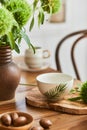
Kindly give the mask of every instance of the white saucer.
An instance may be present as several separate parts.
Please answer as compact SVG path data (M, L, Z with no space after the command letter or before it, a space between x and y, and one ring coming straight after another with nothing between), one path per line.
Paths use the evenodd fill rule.
M24 59L24 57L22 56L18 56L20 57L14 57L13 59L15 63L19 66L19 68L25 71L36 72L44 70L48 68L49 67L49 63L46 61L45 60L41 68L37 68L33 69L34 68L30 68L25 64Z
M49 64L47 63L43 63L42 67L40 68L36 68L32 69L34 68L30 68L23 62L19 63L18 64L18 65L22 70L34 72L43 70L48 68L49 66Z

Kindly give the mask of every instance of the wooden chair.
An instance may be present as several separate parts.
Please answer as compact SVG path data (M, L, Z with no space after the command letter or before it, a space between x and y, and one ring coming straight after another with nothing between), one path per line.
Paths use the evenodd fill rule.
M78 42L79 44L80 39L81 41L82 39L87 37L87 30L82 30L78 31L71 33L67 35L62 39L60 40L62 41L59 41L56 48L55 55L56 66L58 71L63 72L60 61L60 59L59 55L62 44L64 44L65 41L72 37L77 36L79 36L77 38L73 43L71 49L71 59L75 74L77 79L80 80L81 80L81 79L78 69L75 58L75 53L74 55L75 51L75 49Z

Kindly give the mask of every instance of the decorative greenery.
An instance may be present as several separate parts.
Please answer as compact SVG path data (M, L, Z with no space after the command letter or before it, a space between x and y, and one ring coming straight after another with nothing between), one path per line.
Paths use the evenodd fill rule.
M76 101L81 100L85 103L87 103L87 81L83 83L80 87L79 91L77 91L79 96L78 97L70 98L68 99L71 101Z
M79 93L81 89L82 83L81 83L77 84L77 86L75 88L71 89L70 93L74 94Z
M26 23L30 17L32 13L31 6L26 2L28 1L22 0L9 0L11 1L7 3L6 8L11 12L12 12L15 19L21 28L22 27L23 27Z
M41 0L42 4L42 6L43 10L49 12L47 13L52 13L50 12L54 13L58 11L60 7L60 3L61 4L59 0Z
M32 1L32 3L30 3L31 0L27 1L28 0L0 0L0 46L5 45L10 45L11 49L14 50L19 53L20 52L19 45L21 43L21 39L24 38L24 39L28 45L30 48L30 46L34 49L33 45L31 43L28 35L27 35L25 30L24 27L29 20L29 30L31 31L33 29L35 21L35 17L38 21L38 26L39 26L44 23L45 15L45 13L49 13L50 14L58 12L59 8L61 3L60 0L32 0Z
M57 86L56 87L51 89L45 93L44 94L49 100L53 100L58 99L61 95L62 94L63 94L66 88L66 84L61 84Z
M2 7L0 10L0 26L1 24L0 29L0 36L3 36L4 34L8 34L14 24L14 22L17 22L15 21L14 20L12 13L9 12L6 8ZM9 18L8 16L9 14Z

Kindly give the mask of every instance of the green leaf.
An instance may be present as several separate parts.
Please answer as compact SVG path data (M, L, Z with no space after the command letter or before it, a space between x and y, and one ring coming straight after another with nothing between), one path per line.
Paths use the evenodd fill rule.
M14 48L17 53L20 53L20 51L18 46L15 42L15 48Z
M35 10L38 3L38 0L34 0L33 5L33 9Z
M22 36L30 48L31 43L29 38L27 34L22 30L20 31L22 32L20 32Z
M39 26L44 23L44 13L42 9L40 12L39 10L38 19L38 26Z
M8 37L11 49L14 49L15 47L15 42L12 32L9 32L7 35Z
M30 48L30 46L31 46L35 54L35 49L33 45L31 43L29 38L27 34L21 30L21 34L24 39Z
M35 52L35 48L31 43L30 46L32 47L34 54Z
M61 84L57 86L56 87L51 89L45 93L43 94L49 98L47 99L55 99L59 98L61 94L65 91L66 87L66 84Z
M30 24L29 31L31 31L34 25L34 17L33 17Z
M21 39L23 38L19 37L18 38L18 43L20 44L21 43Z
M44 22L44 13L42 12L41 20L41 24L45 23Z
M77 101L81 99L80 95L79 97L75 97L67 99L70 101Z
M50 14L52 14L52 7L50 5L49 9L50 7Z
M41 12L39 12L38 17L38 26L40 26L41 22Z

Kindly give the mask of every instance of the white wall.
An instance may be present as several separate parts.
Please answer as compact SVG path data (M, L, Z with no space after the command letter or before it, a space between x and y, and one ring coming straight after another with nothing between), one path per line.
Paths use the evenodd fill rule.
M35 45L37 45L41 46L45 49L47 48L49 49L51 53L51 57L49 61L51 67L56 68L55 63L55 58L54 54L56 46L59 40L64 36L69 33L73 31L84 29L86 29L87 25L87 9L86 4L87 6L87 0L66 0L66 22L64 23L53 23L45 22L43 26L42 26L38 29L37 25L35 25L34 30L33 28L32 32L28 32L28 24L26 27L27 31L32 43ZM86 63L87 65L86 59L87 53L87 45L85 44L80 44L79 48L76 53L77 58L79 66L81 70L80 72L81 74L82 80L86 80L87 78L87 70ZM74 78L75 76L75 75L72 68L68 66L72 64L69 62L70 58L68 53L69 53L68 49L70 49L70 44L67 44L67 42L63 48L62 47L62 51L61 55L63 59L64 65L63 64L63 69L65 72L71 74ZM24 52L27 47L27 46L23 40L21 46L21 51L20 55L24 55ZM14 53L12 54L17 56L17 54L13 52ZM65 56L66 54L67 51L68 56ZM64 64L68 62L68 65L66 65ZM82 59L86 58L85 59L85 60ZM80 51L81 49L81 52ZM80 55L81 54L81 57ZM82 69L83 68L85 69Z

